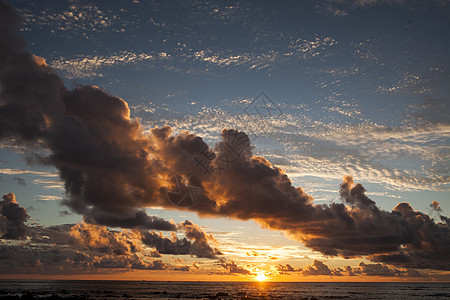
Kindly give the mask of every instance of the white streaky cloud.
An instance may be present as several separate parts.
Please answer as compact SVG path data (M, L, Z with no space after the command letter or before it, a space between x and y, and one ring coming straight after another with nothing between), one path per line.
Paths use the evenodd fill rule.
M37 179L33 180L34 185L35 184L40 185L45 189L55 189L64 190L64 182L59 180L48 180L40 179Z
M59 196L47 195L37 195L33 198L38 201L58 201L63 199L63 198Z
M55 172L35 171L30 170L26 170L14 169L6 168L4 169L0 169L0 174L11 175L19 175L28 174L37 175L45 177L58 177L58 174Z

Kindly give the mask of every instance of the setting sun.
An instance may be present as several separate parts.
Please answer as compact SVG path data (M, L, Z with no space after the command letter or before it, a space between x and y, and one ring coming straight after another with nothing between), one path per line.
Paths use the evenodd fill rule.
M256 277L256 280L262 282L260 281L264 281L268 278L262 273L259 273Z

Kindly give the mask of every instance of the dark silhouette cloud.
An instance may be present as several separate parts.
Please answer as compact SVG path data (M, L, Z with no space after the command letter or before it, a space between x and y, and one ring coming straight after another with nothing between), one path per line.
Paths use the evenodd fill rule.
M87 223L104 225L114 227L130 228L143 229L151 229L169 231L176 231L177 229L176 224L155 216L150 216L143 210L135 210L132 215L128 216L125 213L122 217L116 214L111 215L100 210L96 210L92 209L90 213L87 216L86 214L84 219Z
M208 235L198 226L187 220L184 222L179 224L179 228L184 231L186 237L180 239L174 234L169 238L164 236L160 233L153 232L141 232L142 237L142 242L147 245L155 248L160 254L193 255L200 258L208 258L213 259L222 254L217 248L213 248L209 245L209 241L215 241L212 235Z
M36 246L31 244L22 244L20 245L0 245L0 274L4 275L17 274L83 274L113 272L111 273L124 272L135 269L140 270L157 270L190 271L190 267L182 265L173 265L165 262L160 259L152 260L143 260L139 255L135 253L128 255L117 255L111 254L98 255L69 247L56 247L49 244Z
M310 248L331 256L356 257L367 256L373 260L410 267L449 270L450 236L449 218L441 216L442 223L437 223L427 215L413 210L409 204L401 203L391 212L379 209L374 202L365 195L365 190L361 184L354 185L351 177L346 177L339 191L343 203L333 203L329 205L316 205L311 197L300 188L294 187L286 174L262 157L253 156L247 134L231 129L224 129L221 134L222 141L211 149L200 137L186 132L173 137L171 127L154 128L147 134L138 121L130 119L130 111L125 101L93 86L79 86L73 90L66 89L62 81L43 59L24 51L24 44L18 34L19 18L9 5L0 2L0 76L1 80L0 137L29 145L44 147L50 154L40 158L40 162L55 166L64 182L67 196L63 203L74 212L82 214L87 223L127 228L167 230L176 230L176 225L156 217L147 215L144 208L154 206L190 210L202 216L227 217L245 220L252 219L267 228L284 231ZM166 197L175 175L187 178L182 187L189 192L192 185L202 191L202 196L196 205L183 208L174 206ZM185 222L182 226L188 239L193 240L188 249L181 243L184 252L202 257L214 257L218 254L208 249L205 237L193 226ZM150 245L157 237L149 232L146 238ZM171 252L174 241L169 239L166 246ZM228 268L233 269L233 264L222 262ZM203 159L201 164L197 161L199 155Z
M121 272L133 269L150 270L194 271L198 268L184 265L166 263L161 259L154 258L163 258L162 254L180 255L185 254L194 255L198 257L213 259L222 254L217 248L211 247L209 243L217 243L213 236L205 232L197 225L187 220L175 226L178 231L182 231L186 237L179 239L174 231L171 235L171 239L163 237L162 233L150 232L135 229L115 230L102 226L83 222L76 224L67 224L52 226L33 225L27 226L17 221L26 216L28 218L24 209L17 204L13 193L4 196L0 204L0 213L6 213L0 220L0 232L5 232L2 238L22 238L26 232L27 239L19 244L8 244L0 245L0 274L69 274L96 273L100 269L107 269L111 272ZM150 236L154 236L153 243L149 242ZM175 259L176 264L183 261ZM156 249L148 249L148 245ZM17 230L23 225L23 230Z
M419 272L415 270L403 269L392 268L386 265L378 263L374 264L367 264L363 262L360 262L357 267L347 266L340 268L330 269L327 265L320 261L316 260L310 265L305 267L304 270L300 269L301 275L312 276L322 275L337 276L368 276L391 277L422 277L423 275ZM295 270L290 271L283 271L286 272L291 272Z
M277 266L276 269L280 274L288 274L292 272L301 272L302 270L301 268L297 269L293 267L290 264L282 265L281 264Z
M28 221L29 217L25 209L18 204L13 193L4 194L2 202L0 200L0 237L4 239L20 239L25 238L29 227L25 223Z
M302 270L302 274L307 276L310 275L333 275L338 276L342 275L340 273L330 269L329 267L322 262L317 260L314 260L313 264L306 267Z
M414 270L402 270L393 268L389 268L388 266L381 264L365 264L364 262L360 262L358 267L352 268L353 273L357 275L368 276L396 277L420 277L423 275L419 272Z
M226 273L233 274L251 275L255 275L250 271L248 270L244 267L238 265L233 261L226 262L228 261L224 258L220 258L218 262L219 262L219 266L224 269Z

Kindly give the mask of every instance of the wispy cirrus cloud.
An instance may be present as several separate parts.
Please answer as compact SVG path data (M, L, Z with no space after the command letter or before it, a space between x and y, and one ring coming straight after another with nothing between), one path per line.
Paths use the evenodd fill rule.
M423 4L423 1L419 1L389 0L321 0L316 2L316 9L323 14L328 15L340 17L344 17L349 15L353 11L359 8L370 7L380 5L410 6L417 6ZM433 0L429 2L435 5L442 7L449 5L450 1L446 0Z
M148 61L166 57L167 53L160 53L155 56L147 53L135 53L128 51L123 51L107 56L103 55L87 56L82 56L74 58L65 58L61 57L53 60L49 63L52 67L62 72L65 77L69 79L91 77L102 77L104 69L109 67L127 64Z
M110 67L139 63L147 63L154 67L175 71L186 72L185 68L180 70L180 65L185 66L190 74L210 73L215 70L221 69L242 68L248 71L257 71L303 61L313 58L322 56L330 51L338 42L331 37L316 36L310 37L300 37L285 39L286 47L267 51L245 51L237 52L229 50L215 50L208 48L196 50L187 46L179 46L160 51L137 52L129 50L123 50L107 55L95 55L83 54L73 57L55 57L48 61L49 65L58 70L68 79L96 77L104 77L103 73ZM205 66L213 69L206 71Z
M0 173L2 174L9 175L17 175L28 174L37 175L45 177L58 177L58 174L55 172L36 171L32 170L25 170L10 168L3 168L5 169L0 169Z
M36 195L34 198L38 201L58 201L64 199L60 196L48 195Z

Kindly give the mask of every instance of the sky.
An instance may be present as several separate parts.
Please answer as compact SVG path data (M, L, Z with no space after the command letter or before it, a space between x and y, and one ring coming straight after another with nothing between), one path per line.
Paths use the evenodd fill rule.
M450 180L449 55L450 1L440 0L192 1L87 1L1 0L0 5L0 185L0 278L42 278L167 280L376 281L450 281Z

